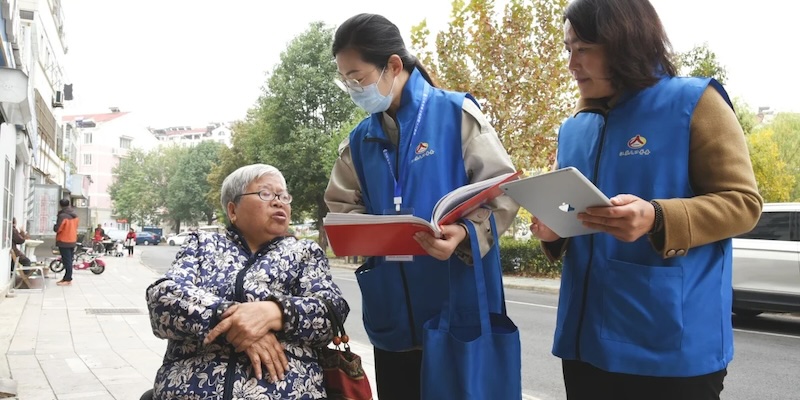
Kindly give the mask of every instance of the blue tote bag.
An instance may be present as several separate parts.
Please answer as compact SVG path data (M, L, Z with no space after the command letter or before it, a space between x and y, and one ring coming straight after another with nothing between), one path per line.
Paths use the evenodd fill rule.
M500 313L490 312L490 293L503 290L500 276L499 245L493 218L492 221L495 245L483 259L479 258L480 252L475 228L471 222L466 222L471 241L474 266L450 265L450 295L439 316L427 321L423 327L423 355L421 379L421 400L518 400L522 398L521 379L521 350L519 330L506 314L504 298L501 293L501 306L493 305ZM500 286L487 291L487 281Z

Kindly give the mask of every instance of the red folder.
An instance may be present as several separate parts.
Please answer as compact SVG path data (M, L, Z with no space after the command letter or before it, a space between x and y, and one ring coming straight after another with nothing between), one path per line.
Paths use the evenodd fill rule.
M435 206L432 219L428 221L412 215L378 215L347 213L328 213L323 222L331 246L336 256L376 256L399 255L427 255L427 253L413 238L414 233L422 231L427 232L437 237L441 236L440 226L454 223L466 215L504 193L499 185L517 179L523 171L517 171L483 181L463 186L443 196Z

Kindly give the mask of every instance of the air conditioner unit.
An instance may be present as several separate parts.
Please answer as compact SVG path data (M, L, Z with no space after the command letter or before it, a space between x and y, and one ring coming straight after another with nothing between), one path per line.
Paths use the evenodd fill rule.
M63 109L63 92L59 90L55 92L52 104L53 107L62 107Z
M118 155L120 151L120 150L116 148L112 148L111 153L112 151L112 155Z
M26 20L33 21L35 15L34 11L26 10L20 10L19 13L21 19Z
M3 15L13 15L13 14L15 3L13 0L3 0L1 1L0 2L0 11L1 11Z

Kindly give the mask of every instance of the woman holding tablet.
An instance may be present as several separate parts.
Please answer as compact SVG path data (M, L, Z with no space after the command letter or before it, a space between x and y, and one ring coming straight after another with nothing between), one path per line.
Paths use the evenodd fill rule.
M563 258L564 264L553 353L561 358L568 399L719 399L727 366L733 355L731 316L731 237L751 230L758 220L762 206L743 133L724 88L712 78L679 78L670 57L670 44L657 13L648 0L574 0L564 13L564 46L569 55L569 68L581 94L574 114L561 125L558 142L557 167L576 167L611 199L612 207L589 208L579 216L585 226L602 232L562 239L534 217L530 228L552 259Z

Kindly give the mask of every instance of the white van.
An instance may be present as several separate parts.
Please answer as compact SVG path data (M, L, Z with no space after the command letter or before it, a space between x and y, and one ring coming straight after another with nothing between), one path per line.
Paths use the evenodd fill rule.
M751 231L733 239L733 313L743 317L752 317L765 312L800 312L800 203L768 203L764 205L761 217L756 227Z

